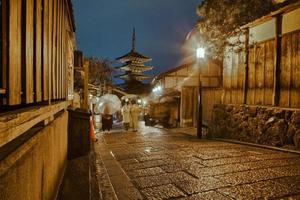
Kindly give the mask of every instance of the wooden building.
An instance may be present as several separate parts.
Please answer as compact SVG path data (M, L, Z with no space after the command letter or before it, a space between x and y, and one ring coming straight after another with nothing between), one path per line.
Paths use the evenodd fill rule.
M185 64L160 74L153 80L154 87L161 86L161 94L152 93L164 101L163 98L171 97L179 97L174 100L172 104L169 104L170 108L169 115L177 118L170 121L178 121L180 126L185 127L196 127L197 125L198 101L199 81L201 81L202 88L203 116L204 122L209 123L211 119L211 113L214 103L220 103L222 91L222 63L216 60L203 60L205 61L192 62ZM162 112L166 113L165 108ZM170 98L169 102L172 102Z
M300 108L300 15L300 2L289 5L242 27L245 32L238 37L242 43L234 48L226 48L224 59L224 104L239 104L260 105L284 107L296 108ZM229 39L233 43L237 40L237 36Z
M68 114L66 110L73 97L73 69L74 57L73 53L76 46L74 33L75 29L72 5L71 0L0 0L1 19L0 36L1 37L0 60L0 155L0 199L55 199L60 181L63 175L67 159L67 134Z
M73 86L72 80L73 72L73 50L75 47L74 28L75 28L70 7L71 5L70 1L48 0L28 0L24 1L16 0L1 0L1 7L2 20L1 33L1 63L0 70L1 74L0 85L1 91L0 104L0 108L11 106L19 106L44 102L49 102L62 99L72 98Z
M286 1L285 6L267 15L248 24L241 28L242 32L239 36L228 38L234 48L228 47L224 53L224 94L222 104L215 105L213 112L213 126L210 127L211 132L210 134L216 137L220 137L255 143L280 147L290 147L295 148L300 147L299 115L300 101L300 1ZM240 40L238 46L235 41Z

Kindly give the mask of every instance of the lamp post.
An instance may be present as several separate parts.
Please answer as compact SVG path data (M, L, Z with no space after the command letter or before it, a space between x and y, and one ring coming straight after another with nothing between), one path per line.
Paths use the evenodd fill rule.
M204 59L205 55L205 49L201 47L198 47L196 51L196 56L198 65L197 68L198 66L198 115L197 132L197 136L198 138L202 138L202 112L203 114L202 105L202 88L200 76L200 69L199 62L198 62L200 59Z

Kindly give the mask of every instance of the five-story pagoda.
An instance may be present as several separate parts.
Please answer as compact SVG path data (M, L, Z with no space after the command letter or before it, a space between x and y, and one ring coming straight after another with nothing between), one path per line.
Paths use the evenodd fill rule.
M126 92L136 94L141 94L149 91L149 84L145 84L141 81L143 81L152 77L149 76L142 73L151 69L154 68L150 66L146 66L145 63L150 61L153 60L149 57L141 54L136 51L136 44L135 29L133 29L132 44L132 48L130 52L116 59L117 60L123 63L123 65L115 68L122 71L126 73L115 76L125 81L126 82L120 86L123 87Z

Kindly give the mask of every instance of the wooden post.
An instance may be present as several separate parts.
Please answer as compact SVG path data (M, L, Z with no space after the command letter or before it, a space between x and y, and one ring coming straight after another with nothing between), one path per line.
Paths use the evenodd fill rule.
M22 25L21 27L22 18L21 14L22 6L22 1L16 0L10 0L8 6L9 18L8 23L9 29L8 34L9 46L8 55L9 53L8 62L8 95L9 105L17 105L21 104L21 91L22 87L21 80L21 69L22 63L21 56L22 50L21 52L22 47L21 38L21 31Z
M267 56L266 48L266 44L265 42L263 47L264 47L263 51L264 49L264 55L263 70L263 105L266 105L265 99L266 87L266 56L267 58L266 54Z
M252 104L256 105L256 80L257 77L256 70L258 62L257 59L257 50L259 46L258 45L260 44L255 44L254 49L253 55L254 59L253 74L253 89Z
M232 100L233 86L232 88L233 82L232 84L233 80L233 67L234 65L233 60L234 54L234 50L232 50L231 53L230 68L230 81L229 96L230 94L229 99L229 103L231 104L233 103Z
M199 92L198 97L198 116L197 131L197 136L200 140L202 137L202 117L203 119L202 115L203 111L202 106L202 88L201 81L199 78L199 85L198 90L199 88L198 94ZM200 79L200 76L199 77Z
M289 107L293 106L291 104L292 83L293 73L292 56L293 52L293 35L288 35L286 36L287 48L288 63L289 71L289 77L288 100L288 107ZM290 42L287 41L290 40ZM291 53L288 53L289 52Z
M243 91L243 104L246 104L247 102L248 83L249 71L249 29L248 27L245 33L245 64L244 62L245 66L244 78Z
M83 109L87 109L89 108L88 103L89 96L88 91L88 83L89 77L88 79L89 65L89 61L86 60L86 62L85 60L83 65L84 71L84 92L83 103L82 107Z
M9 11L8 3L10 3L6 0L4 1L2 1L2 23L2 28L1 33L2 39L1 37L2 42L2 46L0 48L2 48L2 52L1 65L2 65L1 72L1 82L2 80L1 87L3 87L4 88L0 90L2 92L4 98L2 102L0 102L0 106L3 105L7 105L9 97L8 91L7 91L9 88L9 83L8 79L9 75L9 69L8 65L9 61L9 50L8 46L9 32L8 34L9 26L8 9Z
M202 137L202 111L203 113L202 104L202 90L201 77L200 79L201 73L199 64L197 65L198 69L198 78L197 76L198 80L198 115L197 132L197 136L200 140Z
M273 98L273 106L277 106L279 105L280 95L280 76L281 56L281 48L282 30L282 15L280 14L276 16L275 28L276 32L275 39L275 43L274 48L275 46L275 53L274 72L274 79Z

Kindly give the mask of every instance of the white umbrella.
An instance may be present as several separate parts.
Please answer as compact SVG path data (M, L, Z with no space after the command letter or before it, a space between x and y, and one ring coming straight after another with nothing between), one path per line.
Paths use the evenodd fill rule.
M134 99L138 97L137 95L133 94L129 94L122 96L121 100L122 99L123 100L130 99Z
M175 100L173 97L169 96L164 96L166 97L162 97L159 102L161 103L165 103L174 102Z
M96 104L98 100L99 99L95 96L94 95L91 99L91 103L94 104Z
M121 102L119 98L115 95L111 94L105 94L99 98L98 105L97 104L99 112L103 114L113 114L121 109Z

